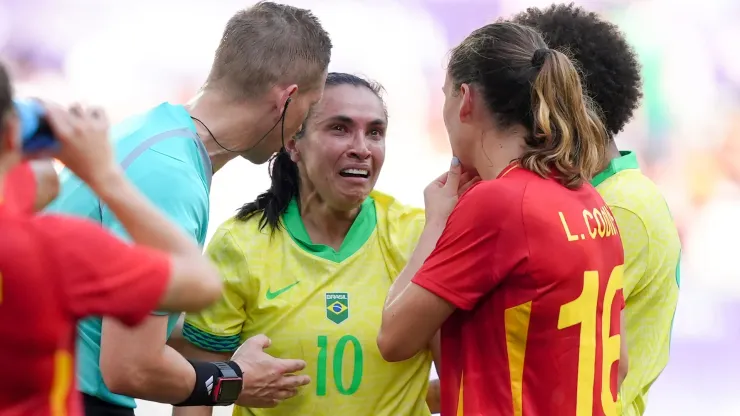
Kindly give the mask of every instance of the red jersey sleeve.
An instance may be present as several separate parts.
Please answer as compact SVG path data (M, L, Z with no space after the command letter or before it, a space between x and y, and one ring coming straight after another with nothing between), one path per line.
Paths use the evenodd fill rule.
M64 303L71 314L78 318L94 315L115 317L128 325L136 325L156 308L168 285L171 272L171 264L168 256L155 250L140 246L132 246L113 236L96 224L77 218L57 216L39 216L31 219L38 234L43 237L48 260L56 265L57 276Z
M411 281L462 309L467 310L473 309L479 300L498 286L510 273L516 267L524 263L528 256L528 251L522 223L522 199L523 189L517 189L516 182L496 179L477 184L461 197L457 205L451 214L435 249Z
M6 177L4 185L5 189L5 193L4 197L5 201L15 213L29 214L33 213L36 200L36 178L29 162L24 162L11 170Z

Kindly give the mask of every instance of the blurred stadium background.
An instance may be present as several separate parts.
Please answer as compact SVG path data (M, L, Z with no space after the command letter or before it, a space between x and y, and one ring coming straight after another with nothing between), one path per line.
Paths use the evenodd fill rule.
M671 364L653 388L647 415L655 416L706 414L716 416L740 415L740 404L734 396L740 389L740 363L736 349L740 342L740 275L738 238L740 231L740 56L736 51L740 41L740 3L732 0L677 1L669 0L604 0L578 2L619 24L639 53L643 67L645 97L642 107L627 130L618 139L620 146L638 151L643 168L664 190L681 231L684 248L681 298L674 328ZM184 102L194 93L205 78L223 26L233 12L254 2L231 0L208 2L200 0L0 0L0 57L10 65L18 94L41 96L67 103L76 100L106 105L114 121L163 101ZM391 117L385 168L377 187L407 202L422 205L422 188L448 166L450 154L441 117L445 57L448 50L473 29L500 16L508 16L527 7L549 5L548 0L284 0L292 4L313 9L332 36L335 45L331 70L361 74L383 83ZM211 201L211 230L232 214L236 208L268 186L267 168L236 160L215 177ZM137 415L144 416L170 414L167 406L141 402ZM220 408L214 414L227 415L230 409Z

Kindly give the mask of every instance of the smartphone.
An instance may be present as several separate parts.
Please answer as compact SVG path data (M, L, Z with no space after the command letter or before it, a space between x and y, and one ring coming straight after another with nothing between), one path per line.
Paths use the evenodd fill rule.
M30 99L18 99L13 101L15 109L20 121L22 145L22 151L24 155L31 155L41 153L52 154L59 150L59 142L55 137L45 116L45 110L41 103L36 100Z

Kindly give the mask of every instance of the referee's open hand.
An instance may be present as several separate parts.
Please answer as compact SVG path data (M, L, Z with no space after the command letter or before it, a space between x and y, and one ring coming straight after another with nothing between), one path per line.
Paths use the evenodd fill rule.
M243 373L243 385L241 394L236 404L241 406L256 408L274 407L282 401L296 395L299 387L309 384L311 380L309 376L292 374L304 369L306 365L305 361L294 359L282 359L273 357L262 351L271 345L270 339L264 335L257 335L245 341L234 354L231 359L239 365Z

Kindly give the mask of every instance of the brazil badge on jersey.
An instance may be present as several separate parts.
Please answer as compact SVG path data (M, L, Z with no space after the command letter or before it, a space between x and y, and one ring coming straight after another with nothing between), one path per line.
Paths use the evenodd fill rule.
M423 230L424 214L422 210L404 206L386 195L374 191L365 202L339 250L311 242L294 201L281 219L284 226L273 234L269 229L259 230L259 216L243 222L232 219L220 226L206 252L219 268L224 282L224 297L219 303L200 313L188 315L183 333L190 342L204 349L223 352L234 351L246 338L263 333L272 339L272 345L266 352L278 357L303 359L308 363L305 373L311 376L312 383L302 389L297 397L287 400L274 409L235 409L235 415L302 415L405 416L430 415L425 401L432 355L426 352L401 363L387 363L380 354L376 342L381 322L383 305L390 286L406 264Z
M327 314L327 318L333 322L338 324L346 320L349 315L349 302L347 293L326 293Z

